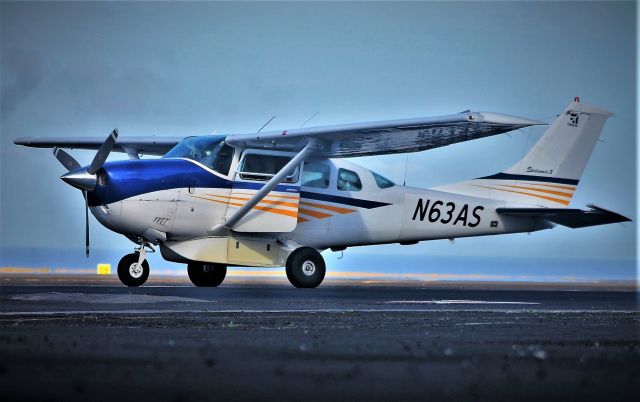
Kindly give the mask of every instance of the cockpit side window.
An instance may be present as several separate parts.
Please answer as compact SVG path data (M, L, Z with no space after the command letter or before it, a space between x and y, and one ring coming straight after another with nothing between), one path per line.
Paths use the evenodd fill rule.
M224 175L228 175L233 156L234 149L225 143L224 136L201 136L199 137L190 137L185 139L164 155L163 158L185 158L193 160Z
M234 148L224 143L224 145L220 148L217 156L213 164L213 170L225 175L229 175L229 171L233 158L234 152Z
M341 191L359 191L363 188L359 177L357 173L346 169L338 169L337 189Z

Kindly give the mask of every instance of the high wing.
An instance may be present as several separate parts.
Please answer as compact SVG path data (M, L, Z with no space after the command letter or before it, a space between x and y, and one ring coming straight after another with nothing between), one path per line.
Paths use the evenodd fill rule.
M118 138L114 146L113 151L126 153L134 157L139 153L162 156L185 137L129 137L127 138ZM54 137L42 138L25 137L14 140L14 144L31 147L44 148L63 148L76 149L97 150L104 142L104 138L63 137Z
M527 217L539 217L551 222L572 228L578 228L631 221L625 216L619 214L594 205L587 205L591 210L561 208L497 208L497 213L507 215Z
M258 133L229 135L226 140L229 145L247 148L264 148L296 151L302 149L309 140L315 140L318 146L315 151L316 156L338 158L412 152L425 150L494 135L533 125L541 125L546 123L518 117L495 113L477 112L466 111L458 114L435 117L397 120L306 128Z

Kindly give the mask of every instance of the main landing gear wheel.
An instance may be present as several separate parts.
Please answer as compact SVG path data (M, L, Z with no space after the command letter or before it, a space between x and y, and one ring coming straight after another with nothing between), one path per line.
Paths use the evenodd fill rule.
M227 267L221 264L193 262L188 264L188 276L193 284L198 287L216 287L220 285L226 277Z
M124 256L120 261L118 265L118 277L124 285L131 287L137 287L143 285L148 278L150 270L149 269L149 265L146 259L140 264L138 263L139 259L139 252L135 252Z
M318 251L310 247L302 247L293 251L289 256L286 263L286 271L287 277L292 285L298 288L315 288L322 282L325 276L326 269L324 260Z

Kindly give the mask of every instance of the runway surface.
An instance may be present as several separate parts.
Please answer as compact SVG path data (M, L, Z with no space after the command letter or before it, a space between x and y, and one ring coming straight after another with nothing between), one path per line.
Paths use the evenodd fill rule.
M232 282L217 288L197 288L190 286L152 286L134 289L116 285L88 286L77 280L75 286L64 286L64 277L53 280L28 279L3 281L0 290L0 400L169 400L174 401L233 400L425 400L429 399L484 400L635 400L640 390L640 316L635 292L536 290L535 285L515 290L484 289L482 285L464 286L455 283L431 285L329 283L315 290L299 290L282 283Z

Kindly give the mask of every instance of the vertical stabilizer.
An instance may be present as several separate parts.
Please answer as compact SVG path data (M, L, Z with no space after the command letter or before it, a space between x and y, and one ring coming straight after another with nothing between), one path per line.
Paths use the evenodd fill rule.
M568 206L605 123L612 113L602 109L582 104L577 97L555 120L524 158L505 171L494 175L438 188L440 190L466 194L475 196L549 207L559 207Z

